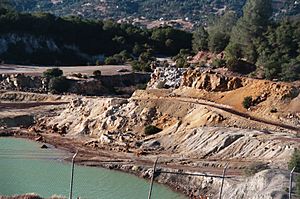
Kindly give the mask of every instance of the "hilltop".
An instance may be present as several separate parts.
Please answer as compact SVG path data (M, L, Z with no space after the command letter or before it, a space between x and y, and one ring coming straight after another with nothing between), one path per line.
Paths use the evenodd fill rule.
M165 20L180 19L185 19L194 22L207 22L211 16L222 14L227 9L234 11L241 15L243 7L246 1L244 0L225 0L215 1L205 0L201 1L195 0L172 0L168 1L152 0L113 0L109 1L105 0L76 0L71 1L53 0L29 0L25 2L18 0L11 0L12 4L18 11L27 12L50 12L54 14L62 16L69 15L76 15L89 18L108 19L113 19L117 20L127 18L127 19L138 18L144 18L154 20L161 19ZM300 4L298 1L290 0L286 1L280 0L273 0L274 17L279 18L283 16L289 16L298 15L300 12Z

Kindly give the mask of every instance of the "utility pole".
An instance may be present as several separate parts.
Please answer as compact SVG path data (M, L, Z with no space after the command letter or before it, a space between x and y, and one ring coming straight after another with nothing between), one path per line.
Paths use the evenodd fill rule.
M73 190L73 186L74 172L74 161L78 153L78 151L75 151L77 152L73 155L72 160L71 175L70 186L70 190L69 199L72 199Z
M296 167L295 167L291 170L290 174L289 185L289 199L292 199L292 186L293 174Z
M148 199L151 199L151 197L153 185L155 173L157 163L159 158L157 157L154 163L153 168L153 173L151 178L150 187L148 195Z
M225 175L228 165L227 163L224 168L222 177L222 181L219 194L219 199L222 199L222 194L224 183Z

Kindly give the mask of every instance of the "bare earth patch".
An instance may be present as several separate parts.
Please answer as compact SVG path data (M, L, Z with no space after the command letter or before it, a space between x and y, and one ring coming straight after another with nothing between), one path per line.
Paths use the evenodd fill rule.
M100 66L66 66L58 67L63 70L64 74L67 75L74 73L81 73L90 75L96 70L100 70L103 76L104 75L112 75L119 74L121 73L117 71L121 69L126 69L130 71L131 71L131 66L127 65L102 65ZM29 75L40 75L46 70L50 68L54 68L55 67L37 66L33 66L17 65L13 65L3 64L5 65L0 65L0 74L12 74L23 73Z

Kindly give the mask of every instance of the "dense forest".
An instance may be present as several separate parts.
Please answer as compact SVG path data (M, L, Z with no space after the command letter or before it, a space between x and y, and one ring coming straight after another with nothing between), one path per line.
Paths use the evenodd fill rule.
M12 61L25 64L27 59L28 63L39 64L58 64L62 65L77 64L86 64L90 62L89 58L102 56L110 58L105 61L109 64L114 64L122 62L126 59L138 57L141 55L150 57L155 54L161 54L170 56L175 55L182 49L191 49L192 34L184 31L175 29L168 27L149 30L136 27L129 24L118 24L112 21L90 20L72 16L66 17L58 17L54 15L45 13L36 13L34 14L20 13L8 9L2 8L0 11L0 35L2 39L8 43L7 50L0 55L0 59L4 60L8 62ZM47 42L41 45L37 45L34 41L47 40ZM37 46L35 50L25 50L35 45ZM101 60L94 60L93 65L96 61L101 62ZM54 50L49 50L53 45Z
M285 81L291 81L300 79L300 18L287 19L276 21L272 20L272 11L271 0L248 0L243 9L243 14L239 19L234 12L228 12L217 20L207 28L201 27L193 34L193 47L194 51L203 50L208 50L212 52L219 53L225 50L226 59L226 63L219 60L215 61L217 66L226 66L233 71L243 73L252 73L251 75L269 79L277 79Z
M240 16L242 13L242 8L247 0L71 0L67 1L59 0L52 1L48 0L9 0L18 11L27 12L50 12L56 15L62 16L69 15L77 15L89 18L108 19L120 19L128 17L145 17L148 19L158 19L162 18L166 19L187 18L193 22L206 22L209 16L218 14L225 9L235 11ZM288 16L300 14L300 5L299 1L291 0L273 0L272 5L274 11L273 16L277 18L284 16Z

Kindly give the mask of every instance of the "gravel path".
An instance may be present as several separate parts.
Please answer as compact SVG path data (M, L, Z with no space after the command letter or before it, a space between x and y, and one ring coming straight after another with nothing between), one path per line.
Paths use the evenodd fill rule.
M96 70L100 70L102 73L102 75L110 75L119 74L121 73L117 71L121 69L126 69L130 71L131 71L131 66L129 65L103 65L101 66L66 66L60 67L58 68L62 69L65 75L68 74L77 73L92 74L92 72ZM1 65L0 63L0 74L9 74L24 73L30 75L39 75L43 73L46 70L50 68L55 68L53 67L45 66L41 66L11 65L5 65L7 64Z

